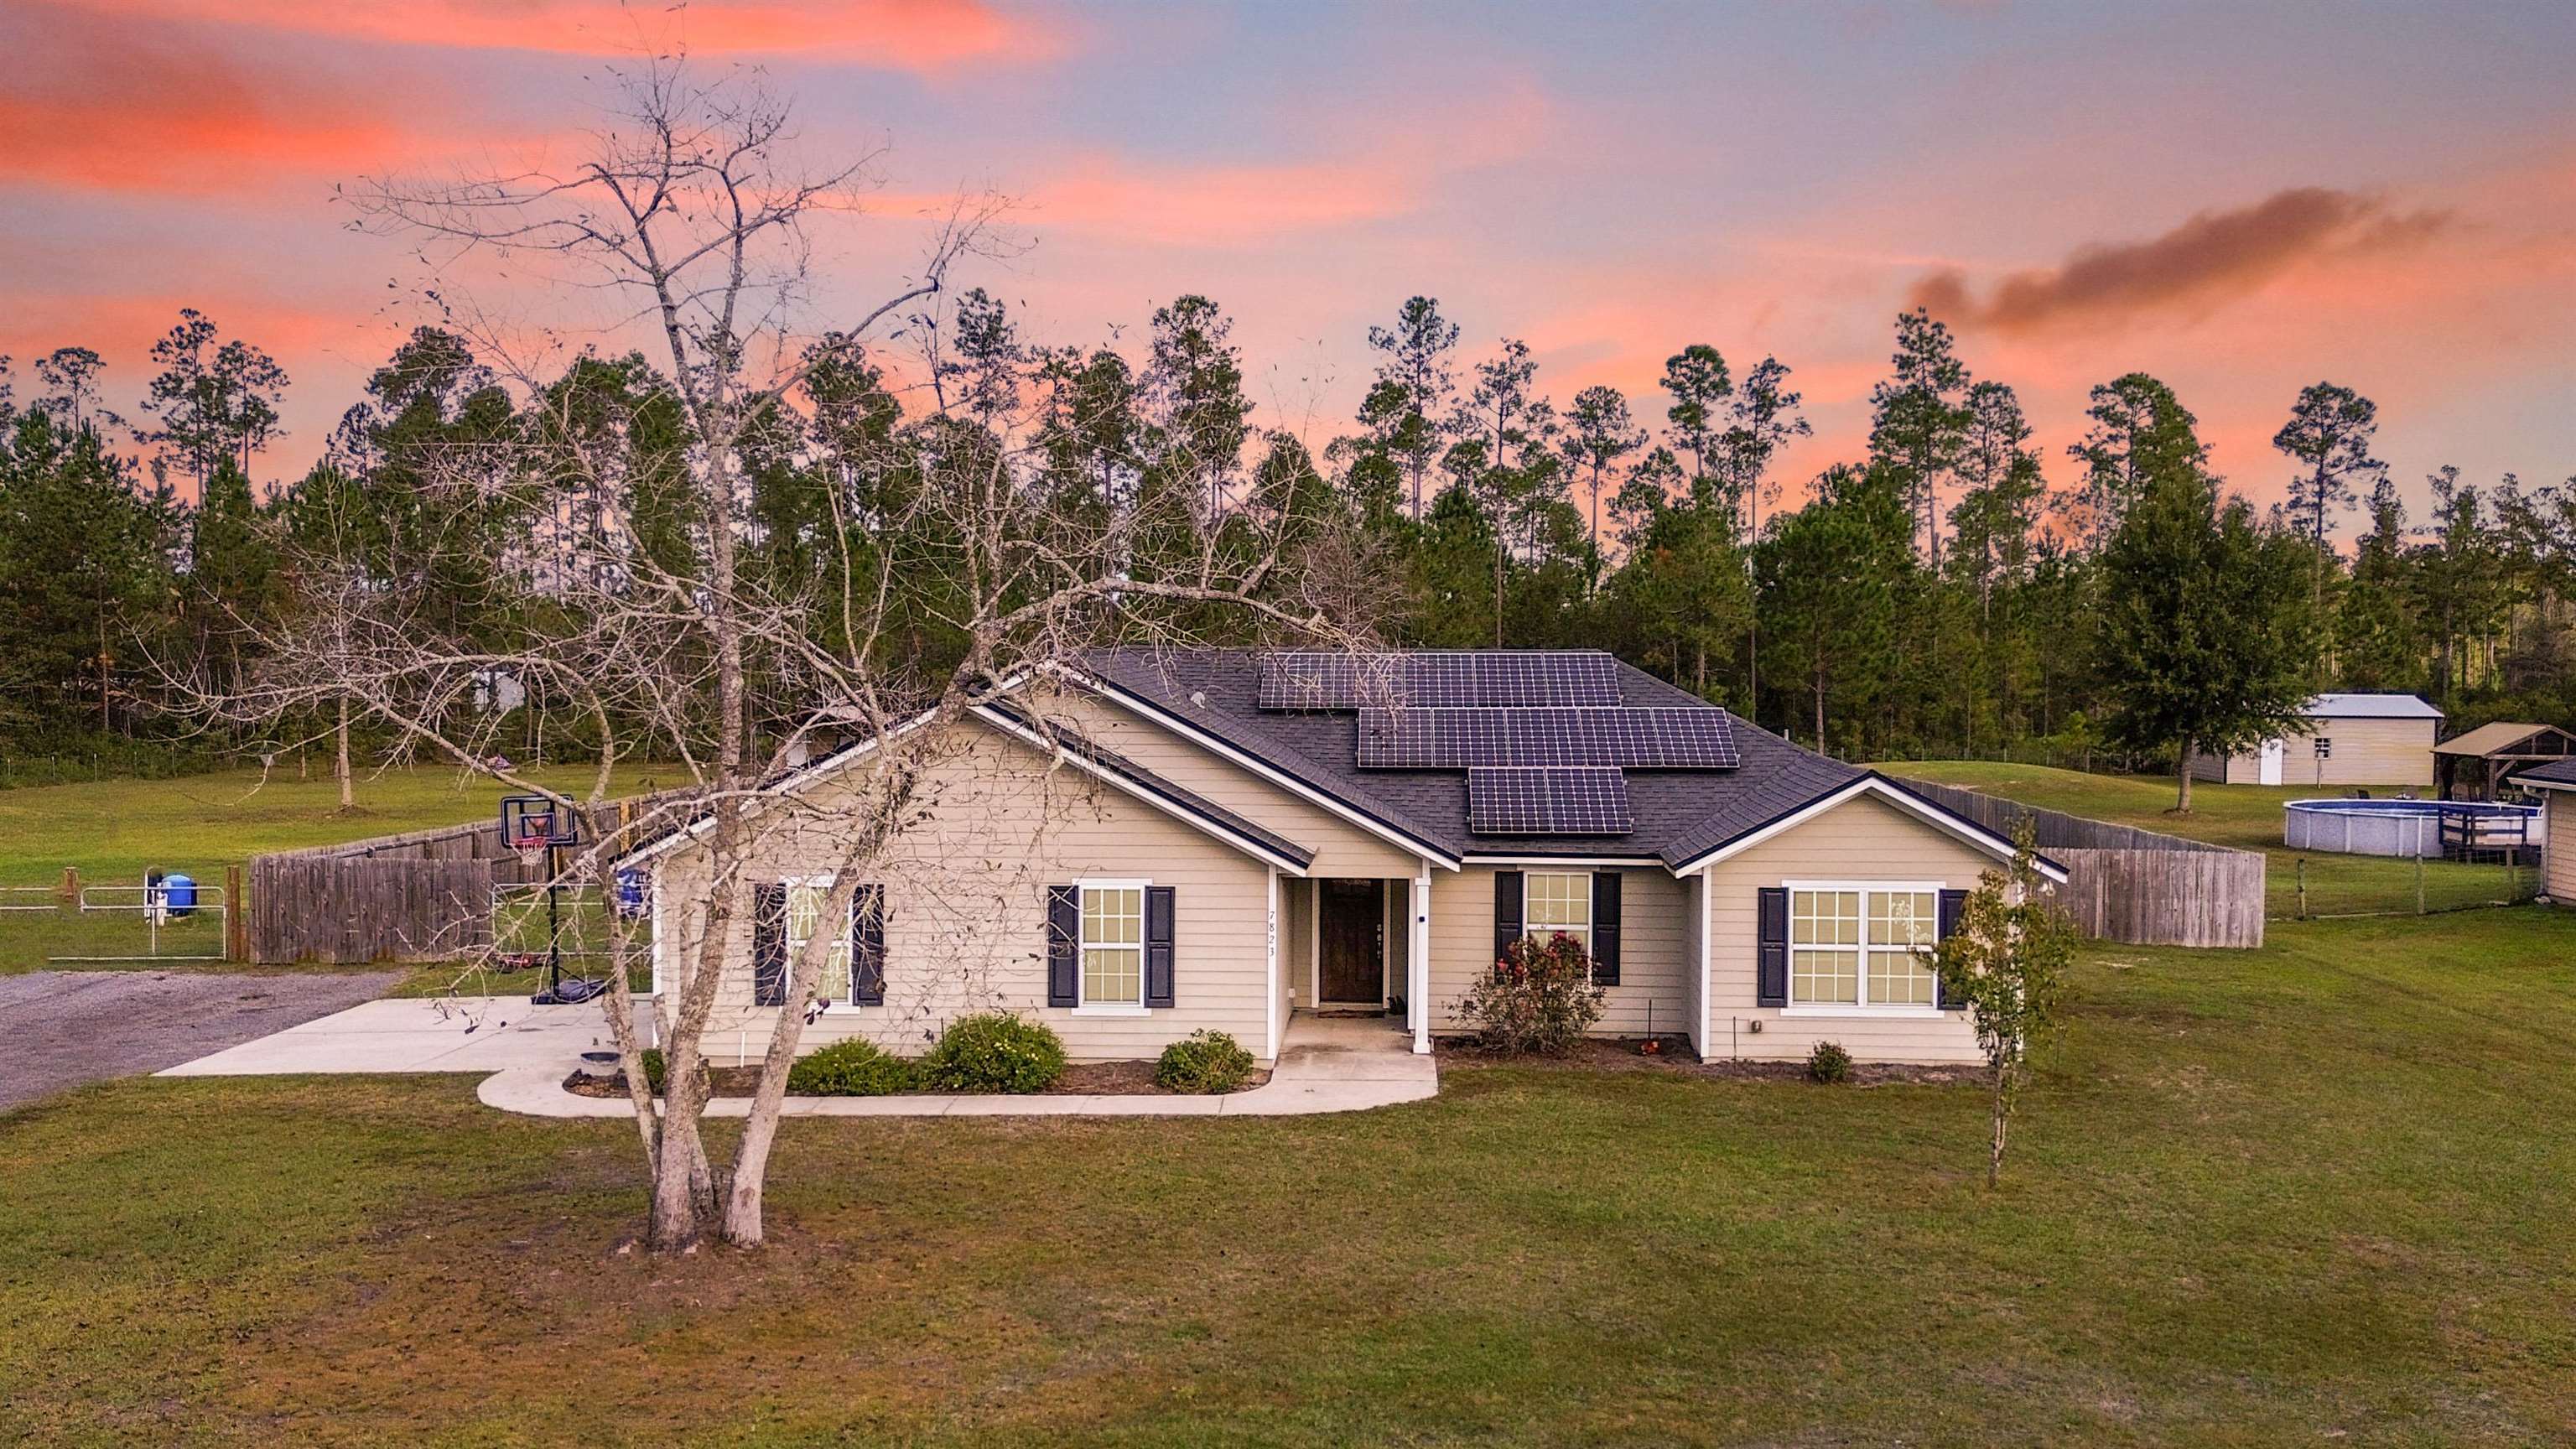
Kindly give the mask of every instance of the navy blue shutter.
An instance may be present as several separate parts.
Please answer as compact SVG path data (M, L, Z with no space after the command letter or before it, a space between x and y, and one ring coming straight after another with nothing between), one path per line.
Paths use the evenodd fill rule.
M1944 889L1939 892L1936 937L1945 940L1958 928L1969 892L1963 889ZM1948 1000L1948 993L1940 986L1936 971L1936 1005L1943 1010L1964 1010L1967 1002Z
M1621 876L1617 871L1602 871L1592 875L1592 955L1594 984L1606 987L1620 985Z
M1144 983L1145 1005L1150 1008L1169 1008L1175 1004L1175 951L1174 947L1175 889L1170 887L1148 887L1145 892L1145 976Z
M1079 891L1075 886L1052 886L1048 888L1047 925L1047 1004L1051 1007L1072 1007L1078 1005L1081 913Z
M1499 962L1514 943L1522 939L1525 933L1523 899L1523 873L1516 871L1496 871L1494 879L1495 918L1495 954Z
M787 888L782 882L755 885L753 923L753 976L754 1004L758 1006L784 1006L787 981L786 940Z
M852 897L851 950L852 1001L858 1005L883 1005L885 997L885 918L883 886L872 883L860 885Z
M1789 898L1787 888L1759 888L1757 892L1758 947L1757 964L1757 1006L1786 1007L1788 998L1788 975Z

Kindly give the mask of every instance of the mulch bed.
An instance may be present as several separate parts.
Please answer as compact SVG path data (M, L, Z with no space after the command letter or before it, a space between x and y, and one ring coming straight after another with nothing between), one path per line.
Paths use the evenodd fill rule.
M1153 1062L1133 1061L1069 1065L1054 1085L1039 1095L1073 1095L1144 1096L1181 1095L1155 1084ZM716 1097L750 1096L756 1091L762 1071L756 1067L710 1069ZM622 1073L599 1079L575 1072L562 1085L572 1094L587 1097L624 1100L628 1092ZM1271 1073L1256 1068L1236 1091L1248 1091L1267 1083Z
M1644 1038L1586 1039L1570 1055L1560 1058L1490 1056L1480 1051L1472 1038L1445 1038L1439 1043L1443 1053L1459 1063L1481 1061L1525 1067L1611 1071L1658 1072L1709 1079L1803 1081L1806 1077L1803 1061L1744 1061L1719 1058L1704 1062L1694 1060L1686 1037L1660 1037L1658 1053L1642 1052ZM1983 1068L1972 1065L1940 1066L1853 1063L1846 1085L1941 1084L1982 1080Z

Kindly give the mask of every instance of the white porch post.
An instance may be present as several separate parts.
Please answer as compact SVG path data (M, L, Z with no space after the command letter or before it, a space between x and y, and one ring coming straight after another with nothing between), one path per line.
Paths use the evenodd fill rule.
M1414 1037L1413 1048L1414 1054L1428 1054L1432 1051L1430 1035L1430 952L1429 909L1432 863L1425 858L1420 860L1411 891L1413 908L1408 956L1408 987L1409 1015Z
M1266 1058L1276 1062L1281 1044L1281 996L1280 925L1281 887L1277 867L1270 866L1267 873L1267 907L1265 997L1267 1047Z

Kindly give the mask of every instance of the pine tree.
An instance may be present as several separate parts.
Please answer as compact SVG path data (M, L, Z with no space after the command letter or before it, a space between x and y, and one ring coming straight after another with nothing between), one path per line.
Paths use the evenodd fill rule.
M2106 728L2113 743L2144 752L2172 751L2178 784L2177 812L2191 810L2191 758L2194 753L2232 754L2294 729L2302 718L2315 657L2314 617L2305 584L2307 549L2294 535L2261 531L2241 498L2220 502L2215 481L2198 464L2195 444L2158 455L2104 552L2096 674L2113 708Z

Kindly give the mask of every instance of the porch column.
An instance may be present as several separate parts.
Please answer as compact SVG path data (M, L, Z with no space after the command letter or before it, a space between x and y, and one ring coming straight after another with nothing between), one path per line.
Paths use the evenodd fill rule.
M1432 1051L1430 1033L1430 956L1429 905L1432 867L1429 859L1420 859L1411 890L1412 916L1408 955L1408 989L1409 1015L1414 1037L1413 1050L1415 1054L1428 1054Z
M1281 885L1276 865L1267 870L1265 999L1266 1057L1276 1062L1281 1041L1281 1007L1282 987L1280 945Z

